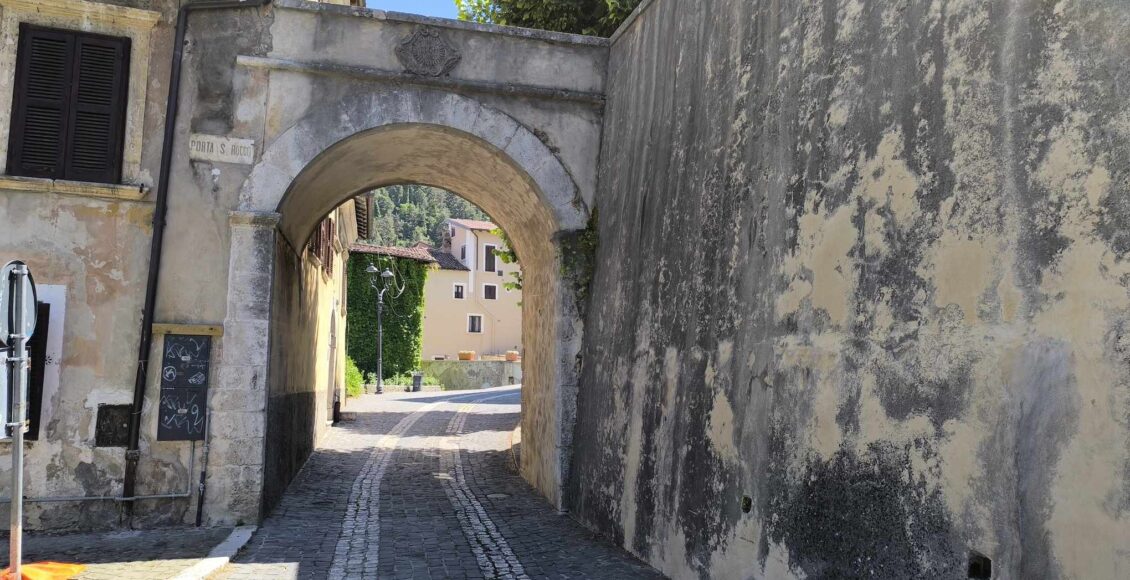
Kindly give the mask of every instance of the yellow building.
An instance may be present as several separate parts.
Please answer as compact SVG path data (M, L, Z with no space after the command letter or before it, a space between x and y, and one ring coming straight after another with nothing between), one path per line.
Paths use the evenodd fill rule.
M484 356L502 356L508 351L521 349L521 290L507 290L504 282L515 280L511 272L521 272L518 264L505 264L493 253L506 247L504 241L493 232L498 227L490 222L450 218L444 247L431 253L436 259L437 269L429 274L426 282L422 356L424 360L455 359L460 351L474 351L477 359Z

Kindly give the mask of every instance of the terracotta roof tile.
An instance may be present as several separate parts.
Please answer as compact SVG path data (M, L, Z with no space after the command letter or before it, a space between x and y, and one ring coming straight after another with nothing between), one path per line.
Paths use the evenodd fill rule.
M349 250L353 253L382 255L416 260L425 263L434 263L442 269L449 270L468 271L469 269L465 266L454 256L440 249L431 247L422 242L410 247L375 246L361 243L354 243Z
M351 253L374 254L411 259L427 263L435 263L436 261L426 249L418 247L406 248L400 247L376 246L360 243L353 243L350 248Z
M426 248L429 253L441 269L447 270L468 271L470 270L465 266L453 255L443 250L435 248Z

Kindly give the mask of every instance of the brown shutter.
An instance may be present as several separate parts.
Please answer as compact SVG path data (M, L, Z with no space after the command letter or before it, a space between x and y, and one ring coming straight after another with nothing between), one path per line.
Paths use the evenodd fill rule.
M64 137L69 116L69 102L74 50L74 38L68 33L21 24L15 80L14 103L10 134L8 165L8 174L36 177L58 177L62 174L64 162Z
M48 335L51 308L49 303L38 302L36 325L28 345L28 349L31 362L29 370L29 383L27 416L29 420L29 430L24 437L29 440L38 440L40 428Z
M69 143L66 160L65 179L105 183L115 183L120 181L125 112L127 98L129 39L89 35L82 35L77 38L73 90Z
M129 39L43 28L21 23L15 81L13 109L9 143L8 174L108 183L119 183L121 166L128 81Z

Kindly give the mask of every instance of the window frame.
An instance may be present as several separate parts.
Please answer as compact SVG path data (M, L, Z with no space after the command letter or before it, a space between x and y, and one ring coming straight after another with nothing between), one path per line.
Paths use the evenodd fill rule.
M160 123L153 125L146 122L148 86L152 51L151 35L162 18L161 11L108 4L86 0L69 0L65 2L51 2L49 11L37 0L5 0L0 21L0 34L7 38L18 39L20 24L27 23L43 27L87 32L109 36L130 38L131 47L128 62L128 84L126 90L125 127L122 141L121 172L119 184L95 184L47 178L12 177L7 166L11 122L0 122L0 180L7 187L16 187L22 191L45 193L63 193L83 196L133 200L143 198L153 181L141 172L145 132L160 131ZM0 62L16 63L18 42L0 43ZM0 90L0 110L12 111L14 90ZM0 72L0 82L6 80L11 88L15 82L15 67L11 66Z
M498 284L493 284L483 283L483 300L498 300ZM494 289L494 296L492 297L488 295L487 290L488 287Z
M484 251L483 272L496 272L498 268L498 258L493 252L498 249L499 246L492 244L484 244ZM492 266L488 270L488 262Z
M9 121L9 129L6 166L8 174L17 177L41 178L92 183L119 184L122 180L126 123L129 106L129 81L132 40L127 36L113 36L99 33L21 22L19 28ZM29 86L32 62L32 47L35 39L52 40L63 43L66 48L61 86L64 90L57 102L59 121L56 137L58 147L53 171L44 171L19 163L30 135L35 133L28 128L43 125L29 124L32 107L57 107L35 94ZM118 58L111 63L118 82L109 87L109 104L104 106L82 101L79 93L85 76L82 64L87 46L111 50ZM82 168L79 164L79 119L85 114L104 115L109 124L104 143L98 143L100 150L103 145L108 154L100 160L106 163L104 169Z
M468 313L467 316L467 324L466 326L468 334L484 334L484 324L485 318L482 314ZM479 322L477 331L473 330L472 329L471 321L477 317Z
M454 300L466 300L466 285L463 283L453 283L453 296L452 294Z

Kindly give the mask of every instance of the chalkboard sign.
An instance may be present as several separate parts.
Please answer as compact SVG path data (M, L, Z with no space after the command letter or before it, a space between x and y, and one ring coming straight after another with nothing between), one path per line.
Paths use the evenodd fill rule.
M161 380L161 388L184 387L204 387L208 384L212 336L196 336L171 334L165 336L162 361Z
M199 388L166 388L161 390L160 407L158 415L158 440L167 441L180 441L203 440L206 423L207 397L207 390Z
M158 412L158 440L168 441L204 440L206 423L209 376L212 336L167 334L165 338L160 371L161 381L160 402Z

